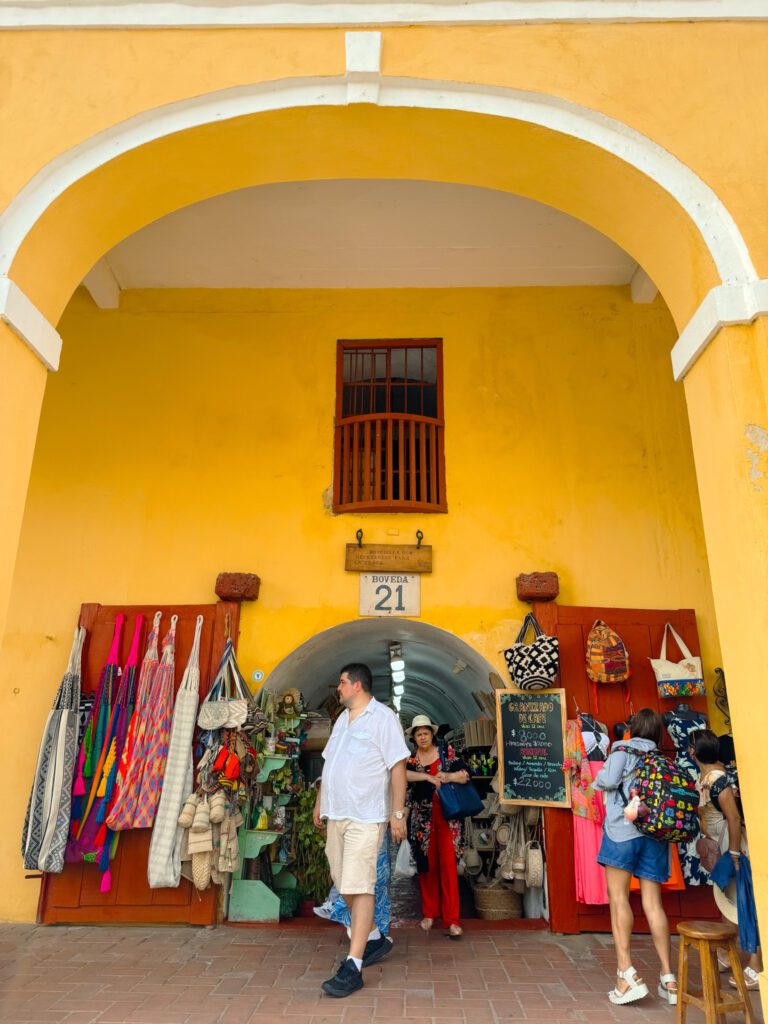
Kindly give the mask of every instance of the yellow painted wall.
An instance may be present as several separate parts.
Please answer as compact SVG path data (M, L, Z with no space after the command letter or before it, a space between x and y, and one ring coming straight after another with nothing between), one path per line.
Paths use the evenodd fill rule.
M343 550L360 525L371 542L393 540L386 530L396 528L406 543L420 527L435 550L435 572L422 581L422 620L456 633L503 671L499 649L512 638L524 610L513 597L518 572L552 568L560 574L562 603L697 608L705 663L711 672L719 657L683 392L671 380L668 351L676 333L665 305L634 306L625 287L418 291L126 292L120 311L98 311L84 292L77 292L61 323L64 345L61 371L50 378L43 411L0 671L0 719L4 724L4 749L19 783L7 792L8 827L0 833L0 873L14 881L21 878L18 837L40 729L65 662L80 603L184 603L211 600L216 573L229 569L257 571L263 580L259 603L243 610L240 650L243 671L270 670L297 645L318 631L357 617L357 575L343 572ZM330 514L336 339L402 336L444 338L448 514L337 516ZM0 895L0 917L26 921L34 915L35 885L18 882Z

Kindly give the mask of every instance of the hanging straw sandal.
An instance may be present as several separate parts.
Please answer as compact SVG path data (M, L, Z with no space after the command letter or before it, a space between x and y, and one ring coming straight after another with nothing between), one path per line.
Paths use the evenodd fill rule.
M660 975L660 983L658 987L658 992L659 996L671 1005L676 1005L678 1001L678 993L677 989L672 990L668 986L671 984L677 984L676 976L672 973Z
M631 966L624 971L617 971L617 978L621 979L627 982L628 987L625 991L620 992L615 988L608 993L608 997L611 1002L616 1005L625 1005L639 1000L646 997L649 993L648 987L639 977L634 967Z

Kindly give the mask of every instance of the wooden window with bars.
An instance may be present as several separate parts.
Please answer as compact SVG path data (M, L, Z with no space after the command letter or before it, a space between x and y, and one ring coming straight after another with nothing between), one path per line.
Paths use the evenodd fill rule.
M363 512L446 511L442 371L442 343L440 339L343 341L338 342L334 480L334 510Z

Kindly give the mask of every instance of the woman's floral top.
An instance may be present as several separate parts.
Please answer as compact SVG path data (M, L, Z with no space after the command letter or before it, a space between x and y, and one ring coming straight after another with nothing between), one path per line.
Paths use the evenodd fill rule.
M433 814L442 816L437 789L434 784L425 780L424 782L408 782L407 806L409 810L408 827L408 837L414 856L418 872L423 874L429 871L428 854ZM457 860L462 856L464 847L463 832L463 821L446 821L452 837ZM428 775L434 775L441 770L439 758L427 767L423 766L415 754L406 762L406 770L413 772L418 772ZM455 758L452 748L448 746L446 752L447 772L467 771L466 765L460 760Z

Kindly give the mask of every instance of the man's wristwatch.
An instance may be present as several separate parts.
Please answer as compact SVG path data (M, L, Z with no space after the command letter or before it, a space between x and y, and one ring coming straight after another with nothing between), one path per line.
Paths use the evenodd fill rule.
M393 817L398 821L402 821L405 816L405 811L393 811L391 815Z

